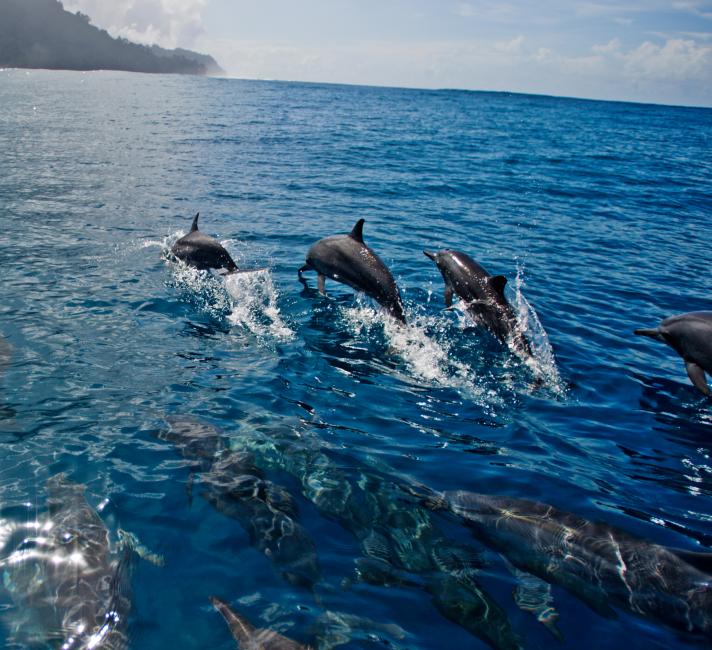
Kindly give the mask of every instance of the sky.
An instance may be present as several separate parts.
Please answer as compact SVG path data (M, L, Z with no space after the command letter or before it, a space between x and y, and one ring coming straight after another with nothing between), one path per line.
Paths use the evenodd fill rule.
M560 0L467 0L109 0L64 0L65 9L86 13L98 27L137 42L193 49L213 55L231 77L288 80L410 87L489 90L712 107L712 0L632 0L628 2Z

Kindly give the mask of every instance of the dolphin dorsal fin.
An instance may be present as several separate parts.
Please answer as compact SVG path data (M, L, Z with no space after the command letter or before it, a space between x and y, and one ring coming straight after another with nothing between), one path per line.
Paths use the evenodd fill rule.
M365 220L363 219L359 219L353 228L349 236L358 242L364 244L363 235L363 227Z
M195 216L193 220L190 232L193 232L198 231L198 225L199 211Z
M507 278L501 275L491 276L488 280L489 285L498 293L502 295L504 294L504 289L507 283Z
M712 553L708 552L689 551L684 549L670 547L667 549L673 553L681 559L701 571L712 575Z

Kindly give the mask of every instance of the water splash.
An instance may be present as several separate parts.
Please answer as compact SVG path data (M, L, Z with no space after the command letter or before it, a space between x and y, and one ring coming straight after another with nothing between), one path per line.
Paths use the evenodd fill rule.
M232 310L228 317L229 322L234 325L240 325L259 337L266 333L273 338L280 340L289 340L295 337L294 331L283 321L278 305L278 292L274 285L271 272L266 268L254 271L232 274L225 277L225 287L233 302Z
M357 336L375 337L382 333L393 353L397 355L405 362L411 375L417 379L463 392L483 406L492 406L501 402L498 392L483 385L472 368L451 355L447 342L438 341L429 333L441 327L438 319L421 314L409 313L409 322L405 326L381 310L377 310L361 301L360 296L358 306L342 308L342 315L350 332Z
M170 250L175 242L186 233L178 231L160 241L144 240L143 247L160 247L165 259L170 262L171 272L170 284L178 290L182 297L212 318L229 322L232 326L239 327L260 339L266 338L284 341L294 338L294 331L283 321L278 305L279 295L268 268L225 275L219 275L196 269L172 258ZM224 245L230 242L220 242Z
M537 379L542 381L544 385L558 395L563 395L567 390L558 370L552 346L536 311L523 294L522 289L524 285L523 268L518 266L514 287L514 297L512 304L517 317L519 330L529 341L533 356L525 358L519 354L515 346L510 342L508 346L512 352L521 358Z

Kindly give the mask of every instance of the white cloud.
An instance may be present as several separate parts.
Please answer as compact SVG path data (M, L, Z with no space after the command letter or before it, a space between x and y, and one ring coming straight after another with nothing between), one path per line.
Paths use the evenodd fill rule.
M647 41L628 49L616 38L592 47L580 55L570 56L518 36L508 41L437 41L410 43L381 41L324 46L307 46L295 43L269 43L260 41L200 40L201 49L209 51L234 75L245 78L278 79L435 88L442 87L541 93L558 95L669 103L712 104L712 45L688 39L670 38L657 45Z
M206 0L64 0L65 9L73 12L80 11L90 17L93 24L106 30L114 36L120 36L136 42L148 44L157 44L167 47L192 47L195 41L203 32L201 12L207 4Z
M455 14L464 17L472 17L476 15L476 11L473 5L465 2L460 2L457 6L454 11Z

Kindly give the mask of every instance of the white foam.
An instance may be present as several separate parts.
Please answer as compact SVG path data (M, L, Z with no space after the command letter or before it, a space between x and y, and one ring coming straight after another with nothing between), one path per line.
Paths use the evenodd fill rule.
M377 328L381 330L392 350L396 354L405 362L411 375L421 380L462 391L479 403L486 406L498 403L502 400L496 391L484 388L478 381L473 369L459 360L453 359L447 346L431 337L427 330L440 325L436 318L411 313L408 324L404 325L384 312L360 302L357 306L342 309L343 316L349 330L356 336L372 335Z
M266 333L273 338L281 340L288 340L294 338L294 331L283 321L278 305L278 299L279 295L274 285L271 272L267 269L244 272L229 275L225 277L225 287L233 302L232 309L228 318L231 324L242 326L254 334L260 336Z

